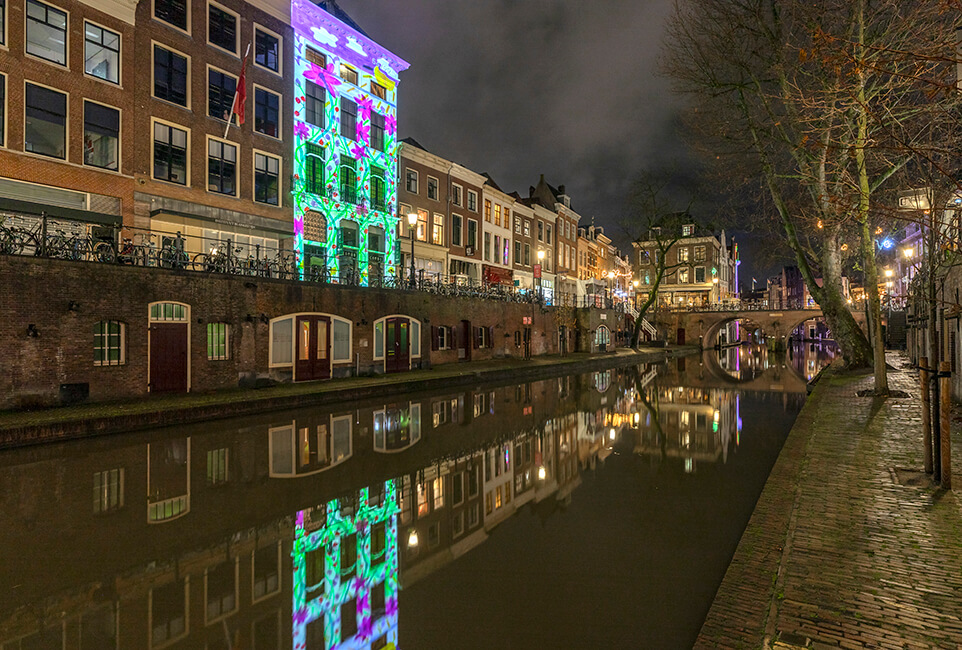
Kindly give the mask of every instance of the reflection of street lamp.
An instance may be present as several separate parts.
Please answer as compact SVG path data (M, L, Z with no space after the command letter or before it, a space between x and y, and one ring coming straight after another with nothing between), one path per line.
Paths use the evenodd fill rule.
M415 270L414 251L415 229L418 219L417 213L412 212L407 215L407 219L410 227L411 247L410 274L410 285L412 289L415 288Z
M606 275L608 282L608 303L605 307L612 308L613 306L614 299L613 290L613 281L616 275L614 271L609 271Z
M539 303L543 302L543 281L542 276L543 272L543 268L542 264L545 257L545 250L539 249L537 252L537 256L539 267L539 277L537 278L538 282L538 297Z
M632 283L634 288L634 292L633 299L634 307L637 311L637 297L638 289L640 284L639 280L635 279Z

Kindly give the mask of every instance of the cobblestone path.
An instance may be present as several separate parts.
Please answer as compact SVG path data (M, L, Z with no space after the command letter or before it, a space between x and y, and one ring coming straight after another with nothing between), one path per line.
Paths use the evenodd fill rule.
M910 399L857 397L857 391L872 387L872 376L832 376L819 383L796 422L760 498L694 647L699 648L837 648L962 648L962 503L957 495L962 486L959 423L953 423L953 468L955 492L942 491L922 474L916 486L897 479L922 470L921 411L916 371L902 369L908 362L904 355L890 353L890 388L909 392Z

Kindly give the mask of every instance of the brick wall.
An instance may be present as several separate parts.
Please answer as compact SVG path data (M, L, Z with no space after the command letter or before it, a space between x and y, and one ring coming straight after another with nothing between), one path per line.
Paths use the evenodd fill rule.
M422 322L421 365L457 362L457 349L431 352L431 325L455 326L468 318L472 327L490 328L491 346L469 351L473 361L523 354L515 344L514 331L523 329L523 317L533 318L533 355L557 353L558 337L553 310L530 305L458 298L443 298L430 294L317 285L245 277L213 276L192 272L17 257L0 257L0 377L0 409L59 403L61 384L88 384L90 401L137 397L148 393L148 315L151 302L170 301L189 305L191 391L221 390L258 377L284 378L283 374L268 370L269 319L291 313L318 312L344 317L353 321L353 350L356 356L351 363L334 367L335 376L353 374L356 363L362 373L382 372L383 364L374 362L373 327L376 320L389 315L405 315ZM93 327L101 320L118 320L126 325L125 364L100 367L93 364ZM224 322L230 327L228 361L207 360L207 323ZM27 333L31 324L36 337Z

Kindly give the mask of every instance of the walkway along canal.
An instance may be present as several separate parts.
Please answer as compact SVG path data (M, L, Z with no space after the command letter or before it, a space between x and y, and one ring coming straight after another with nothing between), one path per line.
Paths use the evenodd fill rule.
M674 359L666 365L631 365L529 381L505 380L240 417L0 452L0 644L41 647L153 647L385 648L488 648L495 633L498 647L691 647L776 456L806 396L785 386L804 386L806 359L820 359L815 349L786 364L747 348Z

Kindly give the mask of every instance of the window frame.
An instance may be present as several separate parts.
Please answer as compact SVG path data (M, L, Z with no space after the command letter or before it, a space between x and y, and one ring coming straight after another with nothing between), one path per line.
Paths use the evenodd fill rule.
M358 87L359 77L358 70L353 66L342 61L339 64L337 72L339 78L346 82ZM347 72L348 76L353 76L353 81L345 76L345 69Z
M86 148L86 105L89 103L98 105L116 111L118 120L117 138L116 169L89 164L86 161L86 155L83 156L82 163L83 166L111 172L119 173L122 169L122 152L123 112L120 108L101 102L83 98L82 103L83 114L82 115L82 120L84 127L84 145Z
M452 205L459 207L463 207L464 195L463 186L457 183L452 182L451 185L452 201Z
M95 21L85 18L83 22L84 46L84 76L101 81L115 86L122 87L123 61L123 34L100 24ZM87 53L86 50L88 41L86 27L89 24L103 31L109 32L117 35L118 39L117 60L117 81L113 81L93 74L87 71L86 66Z
M170 22L164 18L157 16L157 8L158 0L152 0L151 13L151 19L155 20L179 32L189 35L191 34L192 20L192 4L189 0L185 0L185 27L181 27Z
M451 246L463 247L463 236L464 220L461 214L452 213L451 240ZM455 241L455 232L457 235L457 241ZM455 221L461 222L456 225Z
M305 80L304 109L304 122L309 125L324 130L327 124L326 110L328 95L326 88L322 85L309 80ZM317 108L313 105L320 100L320 124L311 121L308 116L312 113L317 114ZM310 95L309 91L312 87L318 89L321 94L320 98Z
M191 56L173 48L167 44L156 40L151 40L151 98L165 103L172 106L176 106L187 110L191 110L192 102L192 63ZM156 93L156 49L157 47L182 57L186 59L186 81L185 104L180 104L174 101L160 97Z
M405 190L411 194L419 194L419 171L409 167L405 167ZM410 182L413 177L414 183L414 188L412 191Z
M191 187L191 128L152 116L151 118L150 127L151 138L150 143L150 178L154 181L158 181L184 187ZM156 139L155 130L155 124L160 124L169 128L177 129L186 132L185 161L185 183L181 184L171 180L157 177L155 174L156 165L155 160Z
M207 63L207 81L206 85L208 90L206 94L206 116L213 119L217 120L221 123L228 123L223 117L219 117L211 113L211 109L210 90L212 86L210 78L211 73L215 72L229 78L233 79L235 87L234 95L236 95L237 84L238 80L237 76L217 66ZM236 125L237 121L235 116L232 112L230 115L231 124ZM234 99L232 95L231 105L227 106L229 111L232 107Z
M438 178L428 175L427 178L426 195L429 200L440 201L440 183ZM433 197L432 194L432 180L433 182Z
M212 0L207 1L206 40L207 44L214 47L220 51L228 54L235 58L239 58L239 49L241 26L241 18L238 13L229 9L223 5ZM234 18L234 45L233 49L228 49L221 45L211 40L211 28L212 24L211 17L211 10L212 8L222 12Z
M385 152L386 140L386 121L384 115L376 111L372 110L370 115L369 146L376 151L381 152ZM379 134L376 142L375 133Z
M240 146L235 142L208 134L206 138L205 155L206 164L205 185L208 193L226 196L235 197L239 197ZM225 145L233 148L235 153L235 158L233 162L234 169L233 188L233 192L229 193L210 189L210 161L211 157L210 148L211 142L216 142L221 144L221 163L224 161L223 154Z
M70 38L70 12L66 9L59 6L48 3L43 0L26 0L23 7L24 39L23 51L25 56L40 61L55 65L69 70ZM40 5L46 8L46 19L49 20L49 10L51 9L64 15L65 23L63 32L64 38L63 63L29 51L29 47L30 41L29 36L31 20L29 13L29 6L31 2ZM45 22L42 24L49 27L49 23Z
M6 73L0 72L0 148L6 148L6 144L8 129L8 113L7 106L8 84L9 79Z
M206 323L207 340L206 344L208 361L225 361L230 359L230 324L221 320L216 322L210 322ZM218 337L217 341L212 343L212 327L216 330L213 334ZM218 340L222 337L223 340Z
M23 145L25 153L55 160L60 160L65 162L69 161L70 129L71 114L70 110L69 93L48 85L25 79L24 81L23 102ZM30 85L63 95L65 112L64 119L64 152L62 157L54 156L39 152L27 150L27 110L28 106L27 101L27 87Z
M341 95L338 102L339 115L338 136L346 138L353 142L357 142L358 106L356 101L349 97ZM345 135L345 115L353 116L353 128L350 132L350 135ZM345 101L353 106L353 112L345 111Z
M2 25L0 25L0 48L7 46L8 40L8 22L9 24L7 8L8 10L9 0L0 0L0 21L2 21Z
M305 161L304 159L305 172L303 180L306 192L315 196L326 196L327 192L326 178L327 150L323 145L314 143L307 143L305 150ZM320 192L311 191L311 188L318 189L314 184L309 182L307 173L308 165L308 158L316 158L320 160ZM322 152L324 156L316 156L313 150L315 148Z
M282 94L258 84L253 84L253 105L254 121L251 131L278 141L282 141L283 107L283 98ZM277 135L273 135L257 129L258 92L260 92L277 97L277 118L275 126Z
M123 321L106 319L94 323L94 343L93 347L94 355L93 365L96 367L104 367L123 366L127 364L126 355L126 323ZM113 323L119 324L118 343L118 358L115 362L107 357L111 348L109 341L110 333L104 331L102 325ZM108 341L105 345L99 348L97 346L97 337L107 337ZM99 361L97 359L97 350L104 350L105 358Z
M276 207L282 207L283 202L281 198L282 192L282 187L281 182L283 170L283 161L282 156L254 148L252 151L251 166L252 164L252 200L256 203ZM259 155L277 161L277 203L271 203L257 200L257 176L258 172L257 165L257 158Z
M259 23L254 22L253 29L254 36L253 41L254 57L252 58L253 64L257 67L283 78L284 48L284 37L276 32ZM257 31L277 39L277 71L265 65L262 65L257 62Z
M468 210L477 213L478 211L478 195L477 191L471 189L467 189L467 195L466 206Z

